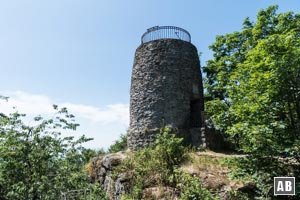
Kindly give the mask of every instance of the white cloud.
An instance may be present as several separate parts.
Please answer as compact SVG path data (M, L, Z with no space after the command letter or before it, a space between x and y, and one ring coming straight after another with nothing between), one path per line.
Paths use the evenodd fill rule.
M8 96L9 98L8 102L0 102L0 111L5 113L9 113L13 111L12 107L14 107L21 113L25 113L29 115L45 114L49 114L53 113L52 102L47 96L41 95L31 94L20 91L8 92L2 92L1 90L0 95Z
M74 115L79 116L87 119L95 123L103 123L105 124L114 122L121 123L124 125L128 125L129 121L129 111L128 104L116 104L108 105L104 108L100 108L92 106L79 104L65 103L64 103L60 105L66 107L67 107L70 112L76 114Z
M76 104L68 102L55 102L45 95L36 94L32 94L21 91L17 91L13 92L6 92L0 93L5 95L9 97L8 103L0 102L0 111L6 113L12 112L14 106L20 113L24 113L30 115L39 115L37 114L46 115L53 114L54 112L52 105L57 104L61 107L67 107L69 112L73 114L79 118L84 118L89 120L95 123L103 123L105 124L115 122L120 123L124 125L128 125L129 121L129 108L128 104L114 104L108 105L103 108L96 107L90 105Z
M120 133L125 133L129 123L129 104L115 104L107 105L101 108L92 105L76 104L68 102L56 102L46 95L37 94L33 94L21 91L0 91L0 95L8 96L9 98L8 102L0 101L0 111L7 114L13 111L14 106L20 113L24 113L30 116L37 116L35 115L49 116L53 115L54 111L52 105L57 104L61 107L67 107L69 112L76 116L76 121L80 124L79 133L95 139L86 146L92 148L109 147L112 142L117 139Z

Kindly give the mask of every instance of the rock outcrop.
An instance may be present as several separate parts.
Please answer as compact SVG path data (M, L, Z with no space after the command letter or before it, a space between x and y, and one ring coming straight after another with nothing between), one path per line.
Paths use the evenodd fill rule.
M103 156L101 156L93 158L93 159L90 164L91 164L89 172L90 178L93 183L98 182L106 193L110 200L120 200L121 195L128 191L131 175L129 172L127 173L116 174L114 171L115 168L120 165L123 160L127 158L128 155L124 152L120 152L116 153L110 154Z

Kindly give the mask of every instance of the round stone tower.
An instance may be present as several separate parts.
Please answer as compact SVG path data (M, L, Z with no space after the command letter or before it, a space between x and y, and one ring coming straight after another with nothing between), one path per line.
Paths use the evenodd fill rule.
M189 33L185 30L177 27L169 26L157 26L147 30L142 37L142 43L136 50L132 74L130 97L130 126L128 132L128 147L133 150L147 146L151 142L155 139L155 135L163 126L171 126L178 136L183 137L188 144L199 145L203 144L203 135L201 135L201 127L203 127L203 114L204 107L202 77L200 69L200 64L196 47L191 44L191 38Z

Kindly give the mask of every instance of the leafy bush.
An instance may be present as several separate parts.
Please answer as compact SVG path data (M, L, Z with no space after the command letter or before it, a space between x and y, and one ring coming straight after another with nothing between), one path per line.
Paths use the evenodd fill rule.
M174 175L177 183L176 187L181 190L180 195L180 200L200 200L198 199L205 200L214 200L218 198L214 197L213 196L206 188L204 188L200 181L199 177L193 177L190 175L181 171L177 170Z
M251 198L246 194L239 191L232 190L229 192L230 200L249 200L254 198Z
M148 187L167 186L175 189L181 191L181 199L185 200L188 199L213 199L211 194L201 184L198 178L194 178L178 170L178 166L186 159L186 149L182 144L183 138L178 138L172 133L170 128L165 128L156 136L156 140L147 148L142 149L136 152L133 157L126 159L115 173L119 173L131 171L133 172L131 183L131 191L121 197L123 200L134 199L141 199L143 194L143 190Z
M111 153L113 153L126 150L127 148L127 135L125 134L121 134L120 137L120 139L116 140L109 148L108 152Z
M68 113L66 108L59 109L55 104L54 107L56 113L52 119L43 119L40 115L34 118L36 126L27 126L23 121L24 114L16 112L6 115L0 112L0 199L10 200L41 199L45 200L60 199L61 193L71 190L91 187L88 178L83 171L84 164L90 157L91 152L82 147L83 143L92 139L82 136L76 140L72 137L61 137L61 130L75 130L80 125L75 123L73 115Z
M89 191L86 195L82 195L80 198L79 196L80 200L108 200L108 198L104 191L102 190L100 185L98 184L92 184L94 185L90 185L89 190Z

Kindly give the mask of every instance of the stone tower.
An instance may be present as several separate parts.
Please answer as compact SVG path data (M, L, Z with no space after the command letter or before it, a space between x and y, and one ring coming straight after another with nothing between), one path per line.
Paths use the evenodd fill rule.
M202 78L197 50L195 46L191 44L191 38L189 33L185 30L181 28L172 26L157 26L149 29L142 35L142 44L136 49L132 74L130 96L130 126L128 132L128 147L133 150L147 146L149 143L155 139L155 135L162 126L171 126L178 136L183 137L186 143L198 146L205 145L203 128L204 126L203 113L204 107Z

